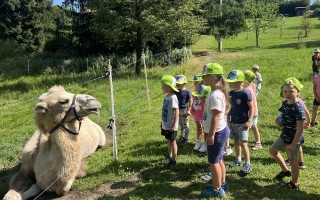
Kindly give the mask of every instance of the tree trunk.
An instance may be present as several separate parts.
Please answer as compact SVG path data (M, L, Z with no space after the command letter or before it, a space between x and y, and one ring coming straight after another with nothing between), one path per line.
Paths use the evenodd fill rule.
M222 39L220 36L218 39L218 50L221 54L222 50Z
M256 31L256 46L258 49L259 45L259 30L257 27L255 33Z
M138 77L141 73L141 61L143 49L143 44L142 31L140 27L139 27L137 31L136 44L135 50L136 52L136 58L137 60L135 68L135 72Z

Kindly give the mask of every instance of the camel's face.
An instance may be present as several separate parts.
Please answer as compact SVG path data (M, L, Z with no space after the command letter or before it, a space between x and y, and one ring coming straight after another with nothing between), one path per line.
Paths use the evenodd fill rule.
M39 99L39 103L35 105L36 116L38 120L46 120L51 119L51 123L55 124L60 122L66 114L73 102L73 98L75 97L74 104L76 110L76 114L81 118L87 116L91 114L97 114L99 113L98 109L101 108L101 104L93 97L89 95L81 94L74 95L74 94L66 92L63 87L59 86L55 86L50 89L48 93L41 95ZM75 119L75 116L73 112L70 112L66 121L69 121Z

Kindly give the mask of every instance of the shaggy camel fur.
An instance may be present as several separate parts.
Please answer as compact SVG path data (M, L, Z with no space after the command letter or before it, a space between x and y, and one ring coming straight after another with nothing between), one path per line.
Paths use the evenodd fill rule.
M93 153L99 147L105 145L106 138L102 128L85 116L92 114L98 114L98 109L102 107L94 97L83 94L74 95L65 91L63 87L59 86L54 86L46 93L39 97L39 101L35 107L35 121L37 129L31 138L26 144L23 151L22 160L22 164L19 172L10 179L9 187L10 189L3 199L6 200L20 200L28 199L38 194L49 187L48 191L55 192L59 195L63 195L69 191L76 177L80 177L85 176L86 165L82 160Z

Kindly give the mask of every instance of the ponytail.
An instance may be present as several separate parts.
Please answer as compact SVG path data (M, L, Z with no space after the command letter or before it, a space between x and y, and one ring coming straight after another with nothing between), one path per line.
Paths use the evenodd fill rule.
M225 112L227 115L230 110L231 108L229 101L229 97L227 89L227 83L225 79L222 75L217 75L218 78L220 82L219 82L218 86L221 91L222 91L225 96L226 104Z

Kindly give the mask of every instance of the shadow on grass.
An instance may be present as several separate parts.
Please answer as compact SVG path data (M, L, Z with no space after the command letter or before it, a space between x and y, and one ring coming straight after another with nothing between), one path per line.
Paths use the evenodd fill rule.
M297 38L297 42L282 44L270 46L263 48L266 49L275 49L279 48L280 49L287 48L294 49L298 48L298 40ZM302 41L305 45L306 47L311 48L318 48L320 45L320 41L316 40L312 40L314 41L305 41L307 42ZM310 59L311 61L311 56L313 55L312 51L310 54ZM303 37L302 40L304 39Z

